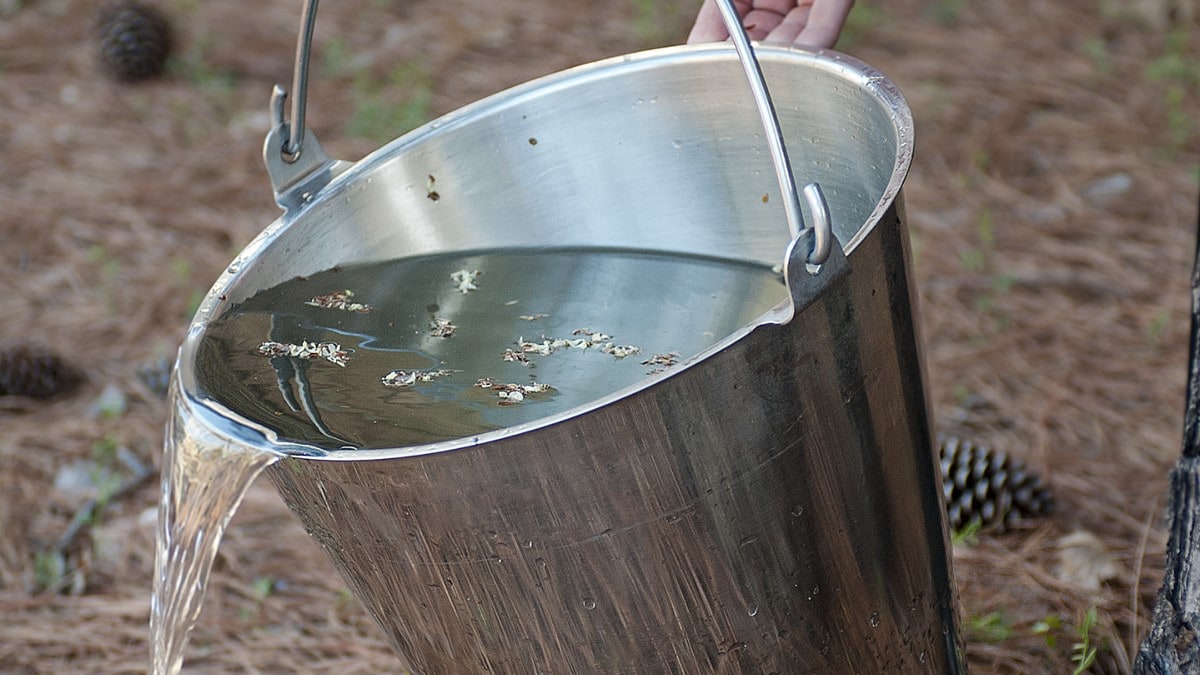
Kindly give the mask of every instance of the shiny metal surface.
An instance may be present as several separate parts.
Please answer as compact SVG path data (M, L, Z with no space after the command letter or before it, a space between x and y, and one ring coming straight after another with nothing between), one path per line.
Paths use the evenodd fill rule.
M230 305L283 280L338 265L426 253L553 245L634 248L786 264L793 297L682 368L545 423L430 446L286 459L269 470L270 478L411 667L422 673L642 673L959 672L964 669L916 322L909 250L900 190L911 160L911 117L897 90L872 68L842 55L763 47L757 50L789 146L803 148L795 171L824 188L837 241L819 274L810 275L789 236L770 158L732 46L707 45L664 49L601 62L539 80L474 104L402 137L344 171L269 227L232 265L203 302L191 335ZM180 356L180 385L195 385L186 344ZM214 416L237 417L216 401L198 401ZM235 430L246 442L268 443L251 429ZM802 278L817 279L821 287L800 293Z
M283 145L283 152L289 161L295 161L302 153L306 131L306 118L307 86L312 38L315 27L316 14L318 7L318 0L306 0L302 11L301 26L298 38L294 69L291 102L291 118L289 122L290 131Z
M832 221L827 201L818 183L808 183L803 190L803 194L809 206L812 217L813 242L809 254L805 260L810 265L821 265L828 260L833 242Z

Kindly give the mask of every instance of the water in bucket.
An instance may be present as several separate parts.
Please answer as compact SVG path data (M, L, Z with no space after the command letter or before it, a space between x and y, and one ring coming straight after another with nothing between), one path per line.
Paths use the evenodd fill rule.
M545 249L431 256L344 268L292 280L247 299L208 326L197 353L200 393L224 402L290 442L326 448L397 448L454 439L529 422L590 402L690 358L785 299L786 292L779 275L765 266L703 258L617 250ZM295 357L307 342L312 352Z

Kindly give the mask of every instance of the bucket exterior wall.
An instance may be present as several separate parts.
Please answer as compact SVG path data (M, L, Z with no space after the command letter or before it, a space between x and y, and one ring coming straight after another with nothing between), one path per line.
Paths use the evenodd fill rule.
M961 664L955 608L912 297L906 236L898 203L851 256L852 273L786 326L761 325L745 339L657 386L567 422L480 446L405 459L347 462L289 459L269 469L270 479L416 672L651 673L955 672Z

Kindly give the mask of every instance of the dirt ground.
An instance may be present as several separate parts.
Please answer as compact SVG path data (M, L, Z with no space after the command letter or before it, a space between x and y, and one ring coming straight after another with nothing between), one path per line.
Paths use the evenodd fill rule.
M1058 502L1052 518L1002 535L983 534L955 546L955 568L973 672L1069 673L1086 611L1096 608L1087 646L1099 649L1094 672L1126 672L1145 628L1163 568L1166 477L1179 452L1200 160L1200 30L1195 0L1069 1L860 0L839 47L887 73L908 97L917 126L917 155L905 189L919 277L921 316L938 427L1022 456L1052 482ZM160 459L166 406L137 376L142 365L173 354L195 303L237 251L278 215L260 157L271 85L289 82L301 0L165 0L155 3L172 19L178 41L167 77L141 85L119 85L101 74L90 32L100 4L78 0L3 0L0 11L0 341L42 344L81 365L89 379L76 394L50 404L0 398L0 665L2 673L145 672L156 481L115 497L59 555L54 546L83 502L131 471L130 455L152 468ZM320 8L308 124L332 156L354 160L413 125L512 85L573 65L683 40L699 0L413 1L343 0ZM189 648L186 672L390 673L398 667L385 641L266 482L255 485L222 544L206 606ZM1062 573L1058 540L1079 529L1100 538L1087 557L1101 581L1095 590Z

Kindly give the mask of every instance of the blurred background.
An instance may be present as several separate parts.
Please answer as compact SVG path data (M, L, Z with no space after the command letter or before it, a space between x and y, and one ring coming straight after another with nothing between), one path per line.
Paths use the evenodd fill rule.
M937 428L1020 458L1053 487L1056 511L1005 532L964 530L954 536L954 562L972 672L1069 673L1092 651L1091 672L1127 673L1162 578L1166 474L1179 455L1200 163L1200 5L1196 0L1011 0L858 0L838 47L886 73L907 96L916 122L916 157L905 188ZM0 407L0 672L145 672L158 466L166 414L162 375L200 298L236 253L278 215L261 158L271 85L290 82L301 0L145 0L163 23L124 25L145 39L145 51L113 59L96 35L107 5L79 0L0 0L0 373L8 372ZM412 0L345 0L323 4L317 21L307 125L332 157L355 161L408 129L502 89L573 65L685 40L699 0ZM187 672L377 673L397 670L391 649L266 482L253 487L221 546L206 604L188 651Z

